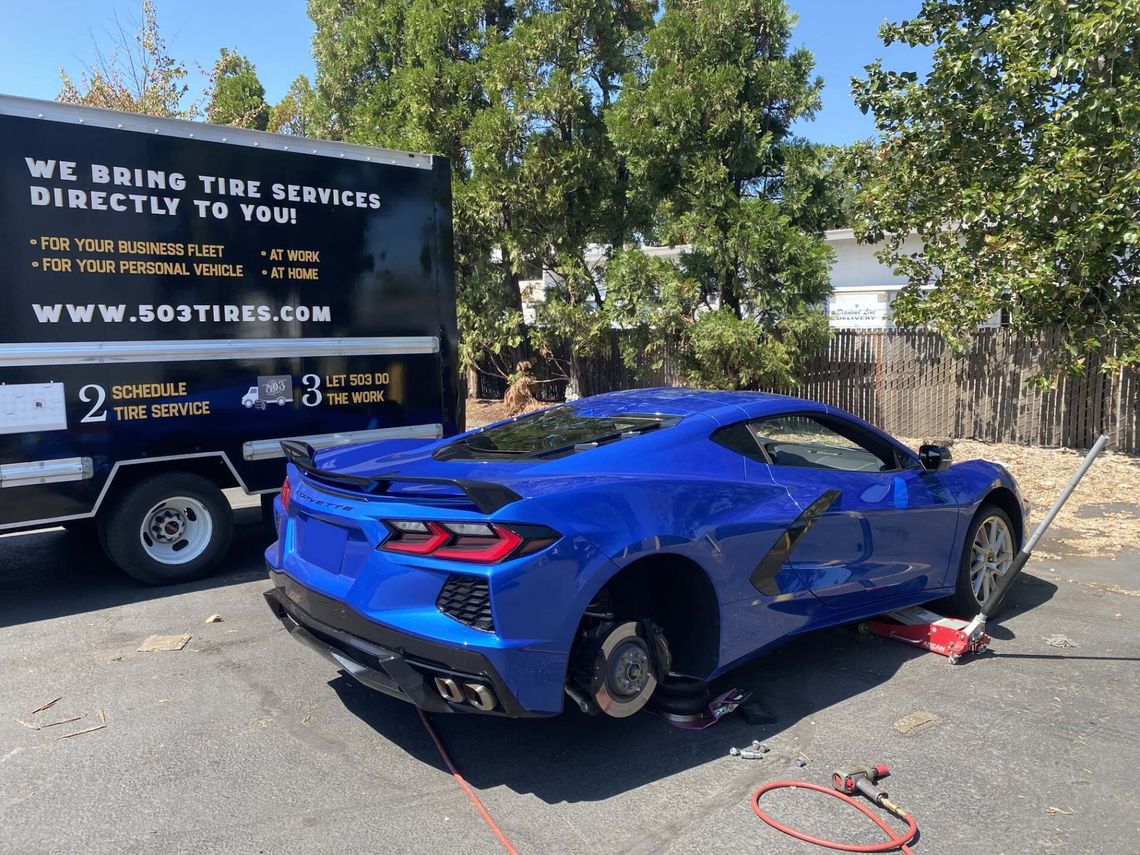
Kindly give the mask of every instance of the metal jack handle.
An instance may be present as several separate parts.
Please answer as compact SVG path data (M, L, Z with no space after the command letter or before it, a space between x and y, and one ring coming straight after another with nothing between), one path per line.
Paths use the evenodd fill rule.
M983 605L979 613L962 631L971 639L984 631L990 610L997 607L1006 592L1023 569L1037 543L1051 524L1074 490L1108 442L1107 435L1100 435L1062 492L1031 536L1023 545L1007 572L1000 578L987 603Z

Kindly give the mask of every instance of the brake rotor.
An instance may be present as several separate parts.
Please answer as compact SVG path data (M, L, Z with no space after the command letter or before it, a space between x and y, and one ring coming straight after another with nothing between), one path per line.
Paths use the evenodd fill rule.
M643 708L657 687L656 667L654 653L638 632L638 622L630 621L613 628L603 640L595 658L591 694L600 711L612 717L621 718L628 717Z

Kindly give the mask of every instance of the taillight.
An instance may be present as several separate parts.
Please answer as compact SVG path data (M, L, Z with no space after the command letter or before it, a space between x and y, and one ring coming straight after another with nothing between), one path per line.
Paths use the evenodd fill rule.
M282 508L287 515L290 511L291 489L289 478L286 478L281 488L280 497Z
M507 557L522 543L522 539L517 533L506 527L494 525L453 524L447 526L454 536L447 546L440 548L434 553L435 557L455 560L491 563L499 561Z
M389 524L392 535L385 540L383 548L393 551L421 555L431 554L450 539L450 534L436 523L413 521L396 521Z
M383 550L472 563L495 563L511 557L533 553L554 543L561 535L543 526L510 526L498 523L471 523L395 520L385 521L390 533L380 546Z

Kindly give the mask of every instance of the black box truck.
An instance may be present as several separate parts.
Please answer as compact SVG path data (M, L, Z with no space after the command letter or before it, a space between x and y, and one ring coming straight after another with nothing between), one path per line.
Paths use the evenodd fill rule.
M92 530L113 562L142 582L188 581L208 573L223 557L233 532L232 513L221 489L238 486L249 494L273 494L283 479L281 439L300 438L316 448L389 438L430 438L453 434L464 419L457 367L455 297L448 162L441 158L0 95L0 533L60 524Z

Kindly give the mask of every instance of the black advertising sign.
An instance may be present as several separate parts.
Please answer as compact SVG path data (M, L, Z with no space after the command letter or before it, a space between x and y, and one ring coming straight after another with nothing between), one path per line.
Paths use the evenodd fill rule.
M255 147L5 116L0 141L0 250L3 254L6 311L0 315L0 342L160 339L439 334L441 301L449 302L450 259L441 255L436 228L439 175L426 158L408 158L408 167L301 153Z

